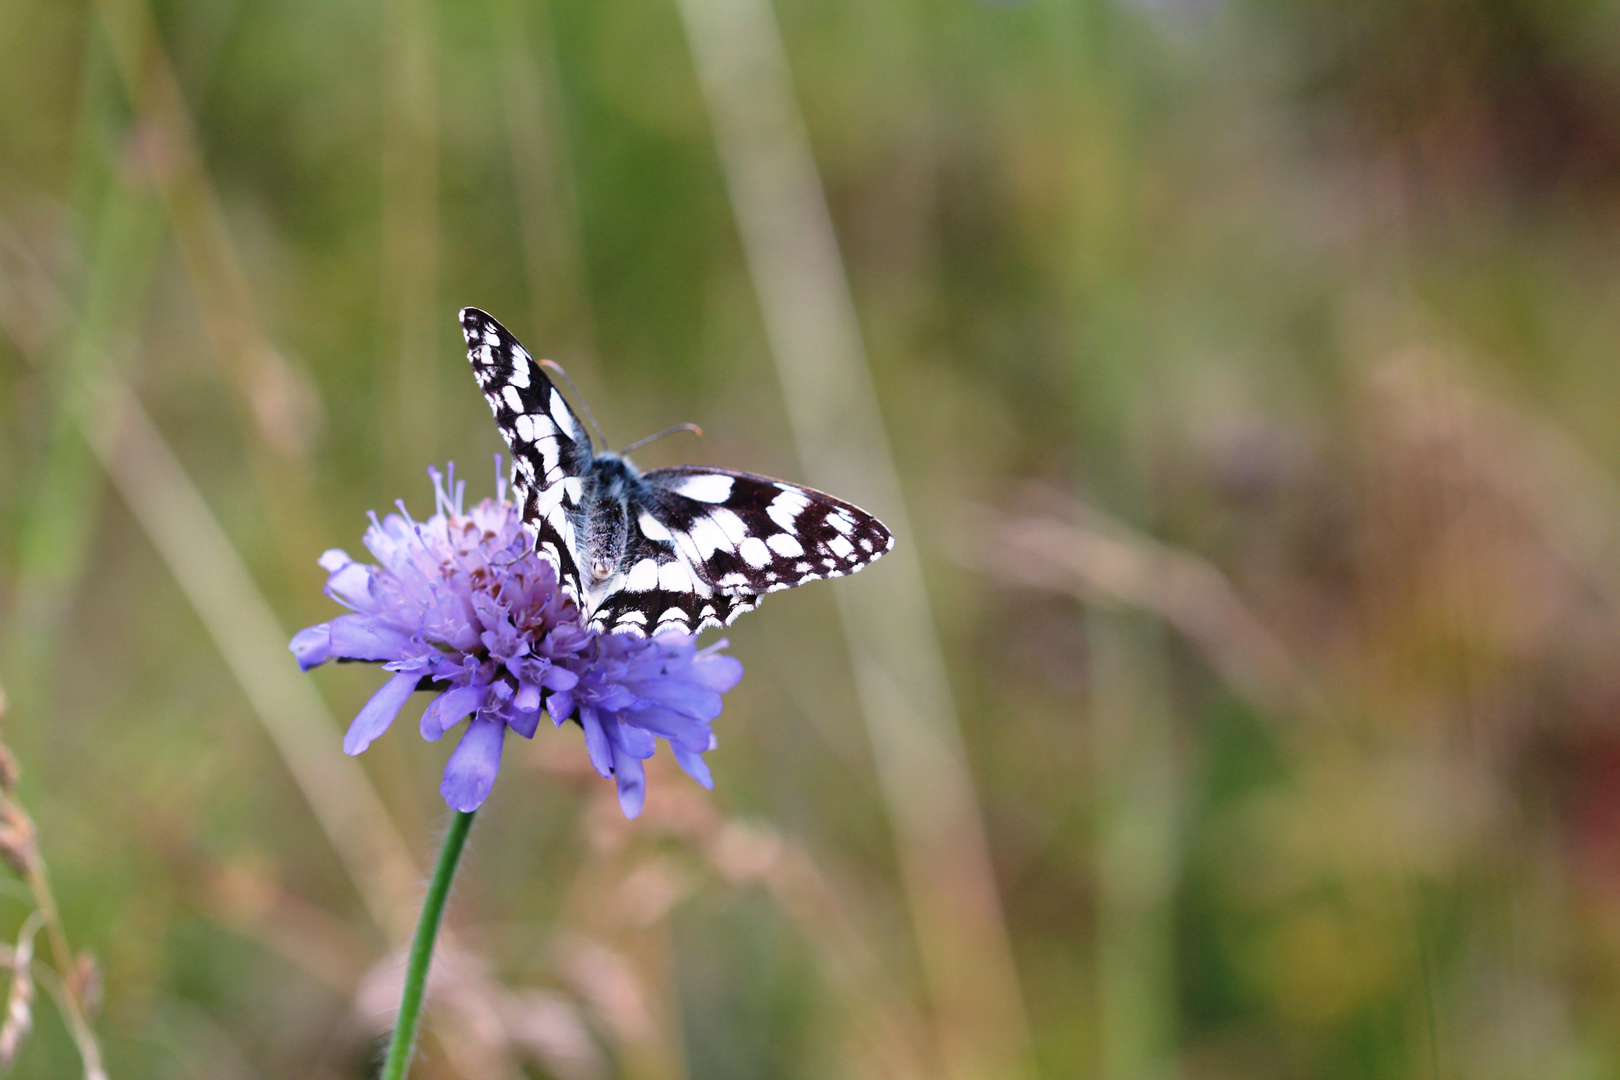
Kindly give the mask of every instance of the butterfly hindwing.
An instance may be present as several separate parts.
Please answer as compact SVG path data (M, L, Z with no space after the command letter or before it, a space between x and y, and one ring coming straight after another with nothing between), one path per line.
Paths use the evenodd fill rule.
M653 469L641 477L654 494L647 500L658 522L692 561L702 579L722 593L766 593L855 572L891 549L893 536L875 517L844 501L814 489L753 474L695 466Z
M563 591L578 602L580 591L578 527L581 511L583 479L590 470L593 454L589 435L541 368L511 334L486 312L470 307L461 311L460 320L476 379L494 415L499 431L513 453L513 501L524 507L524 520L537 532L536 550L554 565Z
M695 573L686 553L671 540L653 539L668 536L644 505L630 529L619 576L609 583L604 594L596 600L587 621L594 629L643 635L671 632L690 634L712 625L727 625L738 615L759 605L759 595L721 593Z
M747 473L693 466L654 469L640 476L639 503L617 588L597 602L591 621L609 629L694 632L708 625L726 625L740 613L756 607L762 595L820 579L852 574L891 549L892 535L875 517L846 502L810 488Z

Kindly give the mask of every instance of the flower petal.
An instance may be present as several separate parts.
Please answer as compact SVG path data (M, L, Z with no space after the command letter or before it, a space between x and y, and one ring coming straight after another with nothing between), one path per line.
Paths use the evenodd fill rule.
M294 636L289 646L302 671L307 671L328 661L331 657L331 637L329 624L324 623L302 629Z
M364 564L350 562L340 567L329 576L325 589L329 596L348 607L362 609L369 606L371 599L372 568Z
M525 710L517 708L508 709L505 715L505 721L514 732L525 738L533 738L538 726L541 715L540 709ZM522 698L522 689L518 696Z
M614 724L614 744L636 758L643 759L651 757L656 751L656 740L650 731L625 723L620 719L626 714L617 714L608 722Z
M575 688L579 682L579 676L573 672L559 666L551 665L541 677L541 685L552 691L569 691Z
M423 737L429 741L435 741L469 714L481 706L487 694L488 684L475 684L454 688L441 694L430 703L421 717L420 730Z
M579 718L585 735L587 750L591 761L600 776L605 777L611 775L613 767L613 751L609 738L602 725L595 709L583 707L579 711Z
M368 615L350 614L337 617L329 623L331 653L338 658L368 661L397 660L424 651L413 643L409 634Z
M621 808L627 818L634 819L642 812L645 796L645 775L642 761L623 750L615 742L614 749L614 776Z
M638 704L638 696L626 687L617 682L596 688L594 705L603 711L614 712L631 708Z
M541 700L541 689L537 684L525 683L520 686L514 701L515 708L523 712L535 712L540 708Z
M689 676L712 690L722 693L728 692L736 686L743 674L743 664L733 656L715 654L708 650L694 658ZM712 648L722 647L726 642L720 642Z
M452 808L465 813L477 809L488 797L499 768L506 725L498 720L479 715L474 717L446 765L441 785L441 795Z
M718 717L722 710L721 694L698 683L683 681L672 677L654 680L644 680L631 684L631 689L644 700L653 702L698 720L711 721Z
M688 750L678 745L671 744L671 748L680 767L693 779L706 789L713 790L714 784L708 765L701 755Z
M711 734L707 724L671 710L655 705L619 714L622 721L628 725L644 729L668 740L674 745L680 745L699 753L708 748Z
M343 747L347 754L356 755L364 751L372 741L386 731L419 681L419 676L413 673L394 674L369 700L352 723L344 738Z

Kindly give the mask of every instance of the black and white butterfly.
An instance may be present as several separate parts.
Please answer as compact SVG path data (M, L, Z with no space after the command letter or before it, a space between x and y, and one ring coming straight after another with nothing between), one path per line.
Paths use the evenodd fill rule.
M807 487L731 470L686 466L639 471L622 454L594 451L588 433L541 368L506 329L479 308L464 308L460 319L475 377L514 456L512 497L536 538L536 551L556 568L561 589L578 604L586 623L594 629L646 635L667 632L694 633L710 625L724 625L757 606L764 594L858 571L890 550L894 537L878 519L853 505Z

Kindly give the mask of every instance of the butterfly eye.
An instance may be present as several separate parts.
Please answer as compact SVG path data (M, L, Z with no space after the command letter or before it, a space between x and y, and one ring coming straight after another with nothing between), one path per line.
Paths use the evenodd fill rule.
M604 580L611 576L612 568L605 559L599 557L594 559L591 565L591 572L593 577L597 580Z

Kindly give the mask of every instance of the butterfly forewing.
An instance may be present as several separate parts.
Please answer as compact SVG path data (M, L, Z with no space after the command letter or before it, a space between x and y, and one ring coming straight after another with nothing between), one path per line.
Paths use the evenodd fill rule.
M537 532L536 550L554 565L563 591L576 601L581 597L576 519L582 508L582 477L588 473L593 456L589 435L542 370L510 333L488 314L476 308L464 308L460 319L475 377L493 413L500 432L514 454L512 500L524 508L524 520Z

